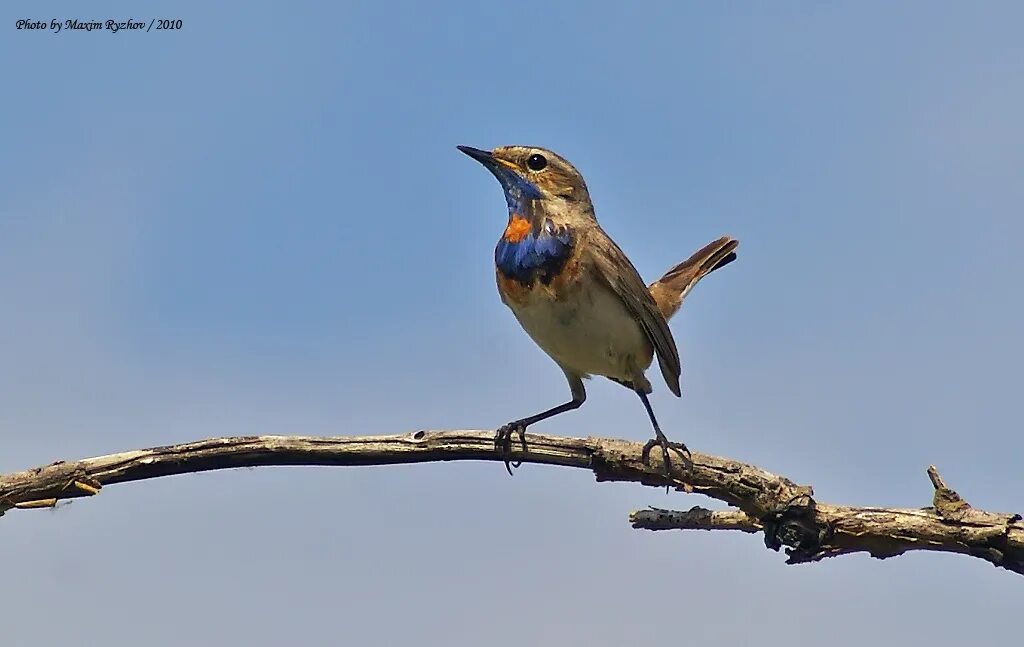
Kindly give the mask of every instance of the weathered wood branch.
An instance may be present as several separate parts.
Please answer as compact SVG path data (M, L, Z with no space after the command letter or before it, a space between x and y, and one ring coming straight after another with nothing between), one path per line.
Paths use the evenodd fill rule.
M759 520L742 511L728 510L712 510L697 506L685 511L677 511L652 507L648 509L635 511L629 515L634 528L653 530L681 529L686 530L737 530L748 533L756 533L762 531L765 526Z
M785 544L790 563L817 561L827 557L862 551L882 559L918 549L971 555L1024 575L1024 524L1020 515L984 512L973 508L943 482L934 466L927 469L935 490L933 506L919 509L871 508L817 503L810 488L746 463L694 452L689 462L673 461L670 485L681 491L701 493L736 507L738 511L714 511L698 508L683 512L653 509L634 512L630 517L633 527L654 530L673 529L738 530L763 533L767 547L777 550ZM217 438L63 462L0 476L0 514L11 509L51 507L61 500L97 494L103 486L179 474L242 467L278 465L376 465L461 460L503 460L495 448L493 431L458 430L454 431L419 431L407 434L369 437L327 437L271 436ZM516 445L512 453L516 461L591 469L599 481L630 481L652 486L667 485L658 451L644 464L641 443L601 438L573 438L528 433L526 448Z

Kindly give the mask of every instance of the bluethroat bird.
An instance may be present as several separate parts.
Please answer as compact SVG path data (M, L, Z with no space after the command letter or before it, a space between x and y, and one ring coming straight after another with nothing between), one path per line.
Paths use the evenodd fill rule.
M580 407L587 398L583 379L599 374L632 390L640 397L656 435L644 446L643 459L647 464L652 447L660 446L666 477L670 472L669 449L687 458L688 451L684 443L670 442L660 428L648 398L653 386L644 374L656 354L667 387L680 397L680 357L667 320L677 311L689 290L705 275L735 260L738 241L726 236L712 242L647 287L620 247L599 226L584 178L567 160L548 150L536 147L508 146L487 151L460 145L457 149L483 164L498 180L504 191L509 213L507 225L494 250L498 293L528 334L561 368L568 382L572 400L545 411L510 422L497 430L495 446L504 453L506 470L510 473L511 436L516 433L525 450L525 430L529 425Z

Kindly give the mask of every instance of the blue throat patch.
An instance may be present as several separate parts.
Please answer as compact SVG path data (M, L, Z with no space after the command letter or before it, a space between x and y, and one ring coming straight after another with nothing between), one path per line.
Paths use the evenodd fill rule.
M529 287L537 278L545 285L549 284L561 271L572 252L574 242L572 234L568 229L555 227L550 220L546 220L538 236L531 231L514 242L502 237L495 248L495 262L498 269L503 275Z
M528 213L529 202L542 198L542 194L538 187L516 172L500 166L490 169L502 186L510 213Z

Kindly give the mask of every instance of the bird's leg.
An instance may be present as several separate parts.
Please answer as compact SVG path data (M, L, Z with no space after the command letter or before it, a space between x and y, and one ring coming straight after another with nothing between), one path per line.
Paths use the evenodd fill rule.
M645 444L642 451L642 459L645 465L649 463L651 449L656 445L661 447L664 471L666 478L671 478L671 464L669 456L669 449L675 450L685 461L689 461L689 451L685 444L678 442L670 442L661 430L645 392L640 389L636 390L644 405L654 429L656 436Z
M554 416L580 407L584 401L575 399L538 414L510 422L502 426L497 430L495 438L495 448L502 452L506 469L511 476L513 467L518 468L522 461L511 461L510 457L511 449L511 440L513 433L517 434L524 451L526 451L525 431L527 426Z
M495 449L502 453L506 469L511 476L513 467L517 468L521 465L521 461L510 461L512 434L517 434L525 452L527 448L525 438L525 431L527 426L565 412L579 408L585 402L586 394L581 378L565 371L571 389L572 397L570 401L534 415L510 422L497 429L495 437Z

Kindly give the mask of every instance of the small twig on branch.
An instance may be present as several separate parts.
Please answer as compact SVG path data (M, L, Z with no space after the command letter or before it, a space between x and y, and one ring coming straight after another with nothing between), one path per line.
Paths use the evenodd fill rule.
M863 551L882 559L916 549L967 554L1024 575L1024 526L1020 515L992 513L974 509L944 483L933 466L927 471L935 488L933 507L919 509L869 508L827 504L814 501L812 489L752 465L692 451L690 464L671 466L671 485L681 491L700 493L737 507L740 511L713 511L695 507L685 513L654 509L635 512L629 517L634 527L652 530L676 529L733 530L764 533L766 546L776 550L785 544L790 563L818 561L826 557ZM230 468L277 465L377 465L462 460L503 460L494 447L494 431L461 430L453 431L419 431L407 434L370 437L323 437L273 436L217 438L64 462L0 476L0 514L7 510L52 507L60 500L96 495L103 486L164 476ZM652 456L649 466L641 459L643 444L604 438L571 438L527 433L527 449L513 445L513 460L593 470L598 481L630 481L658 487L667 484L659 456Z

